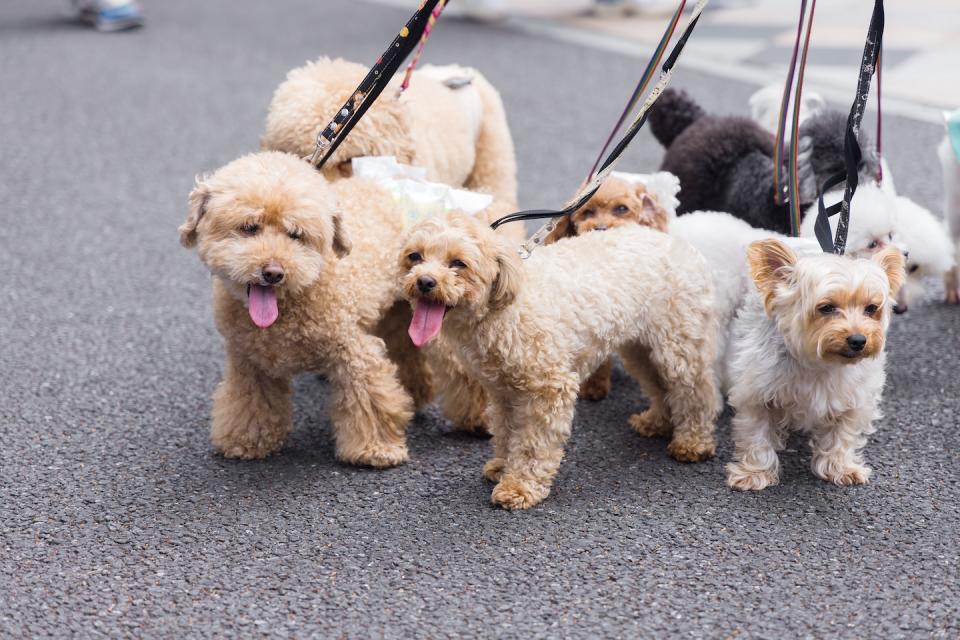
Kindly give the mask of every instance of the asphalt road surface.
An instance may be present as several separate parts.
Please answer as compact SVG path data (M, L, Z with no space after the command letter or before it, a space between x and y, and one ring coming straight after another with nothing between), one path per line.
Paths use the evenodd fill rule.
M297 381L295 433L282 453L262 462L226 462L206 441L210 396L221 372L221 343L212 323L208 276L195 255L180 248L176 238L194 176L256 148L270 94L287 70L323 53L371 63L406 18L405 12L344 0L233 3L227 0L148 2L150 25L141 32L104 37L60 18L65 1L0 5L0 363L0 636L188 637L251 635L338 637L731 637L956 638L960 634L958 570L958 391L960 311L938 304L938 284L932 282L931 301L893 322L884 418L865 452L876 473L870 486L838 489L812 477L806 443L796 440L784 455L783 483L756 495L731 492L723 485L723 463L730 458L729 415L720 420L718 457L692 466L670 460L663 442L636 437L625 420L644 405L634 384L619 373L611 400L580 404L568 453L548 501L533 510L513 514L491 507L481 471L490 443L453 434L434 410L418 416L410 429L411 463L386 472L351 468L334 462L325 413L325 386L311 375ZM442 23L429 44L427 61L474 64L503 91L517 144L524 206L556 206L575 190L642 67L642 61L525 35L517 30L451 21ZM938 126L890 117L884 146L901 192L939 210ZM675 80L715 111L743 113L751 87L681 69ZM622 168L656 168L661 151L645 132Z

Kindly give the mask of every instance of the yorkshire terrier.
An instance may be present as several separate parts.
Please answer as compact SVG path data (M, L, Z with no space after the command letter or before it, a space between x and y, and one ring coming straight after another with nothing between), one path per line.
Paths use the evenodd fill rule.
M816 476L841 486L867 483L872 470L865 465L861 452L879 414L879 404L885 380L885 341L895 296L904 281L904 257L897 247L888 247L864 259L825 254L798 255L779 238L753 242L746 251L749 273L755 289L733 321L728 374L730 382L729 401L736 411L733 421L735 460L727 466L727 482L733 489L760 490L779 481L778 451L783 449L791 429L809 434L813 452L812 471Z
M585 205L570 216L561 219L554 230L546 239L546 244L550 244L562 238L578 236L591 231L604 231L628 224L638 224L666 233L672 214L662 201L673 195L658 193L642 181L632 182L614 175L606 180L595 194ZM613 362L609 357L599 367L581 386L580 396L589 400L601 400L610 393Z
M570 433L580 382L617 349L628 371L637 378L651 403L648 410L629 419L635 430L649 436L673 435L669 450L672 456L683 461L700 461L714 454L713 428L720 401L711 373L715 335L710 277L702 258L687 244L637 224L563 240L542 248L523 263L511 243L493 232L484 221L458 213L425 220L413 228L400 255L401 289L414 308L409 334L415 345L423 345L441 334L457 349L470 374L481 382L490 400L488 414L495 454L484 467L484 476L497 483L490 498L496 504L513 510L537 505L548 495Z

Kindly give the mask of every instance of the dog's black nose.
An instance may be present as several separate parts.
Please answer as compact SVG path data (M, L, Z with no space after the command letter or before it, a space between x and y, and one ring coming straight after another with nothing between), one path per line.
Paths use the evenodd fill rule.
M275 285L280 283L284 278L284 271L282 267L274 262L262 268L261 272L263 281L269 285Z
M604 231L608 229L608 226L606 225L599 225L593 228L596 231Z
M857 352L862 351L865 346L867 342L867 338L861 334L853 334L855 335L848 336L846 341L850 349Z
M417 287L421 293L428 293L436 287L437 283L435 279L429 276L420 276L417 280Z
M908 312L908 305L896 303L893 308L893 312L898 315Z

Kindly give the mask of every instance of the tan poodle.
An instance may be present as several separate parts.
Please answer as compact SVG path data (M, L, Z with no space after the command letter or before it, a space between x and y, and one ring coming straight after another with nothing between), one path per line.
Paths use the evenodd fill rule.
M716 350L711 279L702 257L688 244L647 228L631 226L564 240L543 248L523 263L512 245L477 218L453 213L424 221L413 228L400 254L402 291L415 307L409 333L415 345L423 345L442 333L458 349L471 375L481 382L490 399L489 416L495 455L484 467L485 476L497 483L490 499L508 509L533 507L548 495L570 432L580 382L616 349L630 373L638 379L652 406L645 412L631 417L630 424L644 436L672 435L669 451L677 460L700 461L714 455L713 423L720 406L711 368Z
M405 430L416 406L429 399L429 376L421 354L411 347L401 327L410 320L409 304L397 303L395 257L401 242L401 214L388 193L370 181L352 178L332 184L300 157L277 152L262 152L237 159L198 182L190 196L189 214L179 233L184 247L198 247L200 257L213 274L215 320L226 346L225 376L214 394L211 441L225 456L250 459L264 457L280 449L292 427L291 376L314 370L326 375L331 387L330 413L338 460L384 468L407 461ZM391 336L387 345L376 333Z
M355 157L393 155L401 163L426 168L428 180L491 194L508 207L516 207L517 189L515 151L499 92L475 69L453 66L436 67L426 66L414 73L409 89L398 100L399 77L390 85L348 135L323 170L330 178L351 175L351 161ZM276 89L268 114L261 147L306 156L313 152L318 134L350 96L369 70L364 65L324 57L289 72L286 80Z
M517 209L516 159L513 143L500 95L477 70L454 66L425 66L415 72L409 89L397 100L398 80L388 87L342 143L323 171L331 181L352 175L351 161L355 157L393 155L402 163L426 168L427 179L494 195L494 204L481 214L488 222ZM287 78L275 91L262 141L262 147L306 156L313 152L317 135L344 103L368 71L365 66L340 59L321 58L289 72ZM444 340L439 340L429 348L429 360L437 374L432 379L443 413L460 432L487 433L484 421L487 400L481 386L466 375L462 365ZM505 225L500 232L519 245L523 238L523 225Z
M546 239L546 245L565 237L573 237L592 231L603 231L628 224L640 224L666 233L671 216L655 194L650 192L642 182L632 183L616 177L609 177L589 201L572 215L561 219L554 230ZM590 400L601 400L610 393L613 362L610 357L581 385L580 396Z

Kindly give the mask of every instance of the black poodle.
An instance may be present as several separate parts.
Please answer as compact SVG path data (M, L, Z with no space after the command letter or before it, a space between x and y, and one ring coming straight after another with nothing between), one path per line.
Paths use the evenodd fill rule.
M726 211L756 227L786 233L790 232L789 205L776 205L774 198L774 136L748 117L709 115L683 91L666 89L651 110L649 120L653 134L666 149L661 169L677 175L681 185L678 214L701 210ZM815 114L803 122L800 129L798 167L801 204L805 207L815 201L819 189L827 179L843 169L846 116L838 111L828 109ZM871 144L862 130L859 137L864 157L860 169L861 175L875 176L879 162Z

